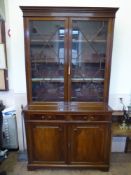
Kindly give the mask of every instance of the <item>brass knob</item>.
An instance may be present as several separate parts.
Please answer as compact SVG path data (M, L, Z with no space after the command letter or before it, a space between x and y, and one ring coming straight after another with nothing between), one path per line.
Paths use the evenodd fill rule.
M45 119L45 116L42 116L41 118L42 120Z
M89 119L91 121L92 121L96 118L94 116L90 116Z
M72 129L75 131L73 132L77 132L77 128Z
M51 118L52 120L52 116L48 116L49 121Z
M89 118L86 116L83 117L85 121L86 120Z

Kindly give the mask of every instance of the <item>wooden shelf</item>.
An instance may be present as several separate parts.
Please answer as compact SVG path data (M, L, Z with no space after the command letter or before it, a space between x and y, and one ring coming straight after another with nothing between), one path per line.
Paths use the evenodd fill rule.
M42 44L47 43L60 42L64 42L64 38L63 40L61 39L62 40L57 39L53 40L41 39L31 39L31 44ZM77 40L73 39L72 42L79 43L85 43L89 42L100 43L105 43L108 41L103 39L91 40Z
M121 110L117 111L113 111L112 116L118 116L118 117L123 115L123 111L119 111Z
M112 136L122 136L120 137L124 136L127 137L131 137L131 126L130 124L130 129L121 129L120 127L120 123L113 123L112 126Z
M41 40L35 39L31 39L31 45L36 45L36 46L40 45L44 45L47 44L45 45L50 46L51 43L57 43L64 42L64 40L49 40L45 39Z
M71 78L72 82L85 82L89 81L94 82L103 82L104 80L104 78L72 78L72 80Z
M47 57L49 58L37 59L31 59L31 62L34 63L39 63L50 64L54 64L52 65L57 64L55 65L59 66L63 63L60 63L60 60L57 58L51 58Z
M32 78L32 82L38 82L42 81L53 82L64 82L64 78Z
M108 41L103 39L89 40L78 40L80 39L77 40L73 39L72 42L85 43L89 42L94 43L106 43Z

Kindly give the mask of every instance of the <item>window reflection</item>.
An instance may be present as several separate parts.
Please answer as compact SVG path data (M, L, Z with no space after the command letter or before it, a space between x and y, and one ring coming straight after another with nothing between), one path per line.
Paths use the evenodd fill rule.
M59 47L59 62L63 64L64 64L64 40L65 30L64 28L60 28L59 31L59 40L60 38ZM72 45L72 62L75 66L76 65L78 61L77 62L78 57L78 53L79 43L77 42L73 42ZM72 32L72 40L76 40L74 41L78 40L79 36L79 30L77 29L73 29Z

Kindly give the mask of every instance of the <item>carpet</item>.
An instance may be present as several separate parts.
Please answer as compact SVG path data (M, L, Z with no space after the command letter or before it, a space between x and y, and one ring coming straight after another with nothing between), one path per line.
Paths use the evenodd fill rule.
M18 161L18 155L15 153L10 153L7 160L4 161L0 167L1 170L5 170L7 171L7 175L131 175L131 155L129 152L128 154L122 153L115 153L111 155L111 164L109 172L104 172L96 170L90 170L86 169L82 170L70 169L46 169L31 171L27 171L27 162L25 161Z

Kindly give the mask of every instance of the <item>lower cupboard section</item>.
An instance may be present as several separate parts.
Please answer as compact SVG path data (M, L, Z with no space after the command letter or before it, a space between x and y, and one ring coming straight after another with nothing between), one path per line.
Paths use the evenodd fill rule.
M82 122L72 123L60 122L54 121L56 122L46 121L32 120L30 121L25 121L27 141L28 155L28 169L30 170L38 168L47 167L81 167L96 168L104 170L108 170L109 166L110 148L110 139L111 135L110 128L110 122L104 122L106 123L98 122L88 122L80 123Z

